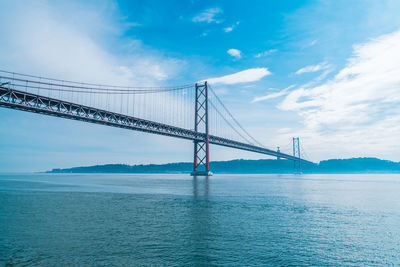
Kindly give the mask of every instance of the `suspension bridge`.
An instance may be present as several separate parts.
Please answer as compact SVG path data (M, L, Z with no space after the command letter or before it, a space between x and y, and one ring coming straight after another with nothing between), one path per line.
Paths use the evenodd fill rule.
M279 146L276 151L265 147L259 142L239 123L216 93L206 81L197 83L171 87L136 87L105 85L75 82L41 77L5 71L0 71L0 107L31 112L132 130L184 139L193 141L194 147L192 175L211 175L210 168L210 144L216 145L263 154L293 161L295 170L299 170L302 164L308 164L312 162L302 157L299 138L293 138L292 146L293 154L280 152Z

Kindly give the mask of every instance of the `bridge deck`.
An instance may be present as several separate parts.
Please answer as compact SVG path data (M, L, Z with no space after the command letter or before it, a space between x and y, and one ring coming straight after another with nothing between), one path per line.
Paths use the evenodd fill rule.
M204 141L207 135L195 131L147 120L99 109L78 104L57 99L16 90L0 86L0 107L8 108L71 119L94 123L127 129L174 137L182 139ZM306 160L297 158L287 154L278 152L262 147L236 141L216 136L210 135L208 141L212 144L244 150L297 161L304 163L313 163Z

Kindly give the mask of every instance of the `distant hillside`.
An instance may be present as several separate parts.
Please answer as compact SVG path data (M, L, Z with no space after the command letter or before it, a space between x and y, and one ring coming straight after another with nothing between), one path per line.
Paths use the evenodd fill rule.
M383 160L375 158L352 158L350 159L333 159L322 161L319 164L317 168L318 172L323 173L352 173L385 172L400 172L400 162L395 162L387 160Z
M374 158L352 158L350 159L333 159L322 161L318 164L308 164L302 166L302 173L394 173L400 173L400 163ZM84 167L77 167L65 169L53 169L47 173L188 173L192 171L193 164L186 162L184 163L152 164L146 165L136 165L114 164L100 165ZM288 160L274 160L270 159L260 160L242 160L222 161L210 162L211 171L215 173L293 173L293 162Z

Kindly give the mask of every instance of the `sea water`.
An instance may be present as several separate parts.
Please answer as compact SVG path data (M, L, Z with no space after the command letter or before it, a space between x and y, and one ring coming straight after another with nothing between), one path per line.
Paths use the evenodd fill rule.
M199 266L222 265L232 266L285 265L354 265L400 265L400 174L264 175L215 175L209 178L201 177L194 178L186 174L2 174L0 178L0 265L65 266L135 266L139 265L168 266Z

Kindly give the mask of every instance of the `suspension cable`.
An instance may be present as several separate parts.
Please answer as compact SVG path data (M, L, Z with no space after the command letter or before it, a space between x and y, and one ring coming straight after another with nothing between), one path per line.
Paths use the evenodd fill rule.
M220 99L216 94L213 89L209 86L210 90L215 97L221 105L233 120L239 128L241 128L244 133L247 133L245 134L256 143L262 147L264 147L265 146L258 141L243 128L242 126L234 117L226 107Z
M25 84L17 83L7 83L15 88L22 88L37 89L49 91L56 91L71 92L91 94L108 94L106 95L115 94L137 94L156 93L183 90L193 87L193 85L184 87L178 87L169 89L153 90L127 90L104 88L80 87L65 85L48 83L35 81L29 81L27 80ZM8 79L9 78L0 76L0 78ZM29 83L33 83L38 85L29 85ZM59 86L58 88L52 86ZM42 87L41 85L46 85ZM50 87L45 87L45 86L49 86ZM16 80L18 79L13 79Z
M238 134L247 142L251 144L253 143L251 142L238 131L221 113L213 103L210 99L209 101L210 105L213 107L214 107L215 110L229 126Z
M13 72L2 70L0 70L1 73L4 73L13 75L13 77L0 77L15 80L18 78L14 78L14 75L25 77L35 78L36 79L52 81L66 83L75 84L78 86L70 86L74 88L79 88L94 89L93 86L100 87L105 87L119 89L150 89L154 90L159 89L157 90L170 89L186 89L186 88L194 86L194 83L176 86L163 86L159 87L155 86L124 86L108 85L102 84L88 83L80 82L65 80L50 78L46 78L44 77L25 74ZM87 86L91 86L92 87L87 87ZM24 81L27 79L23 80ZM35 81L30 81L33 82Z

